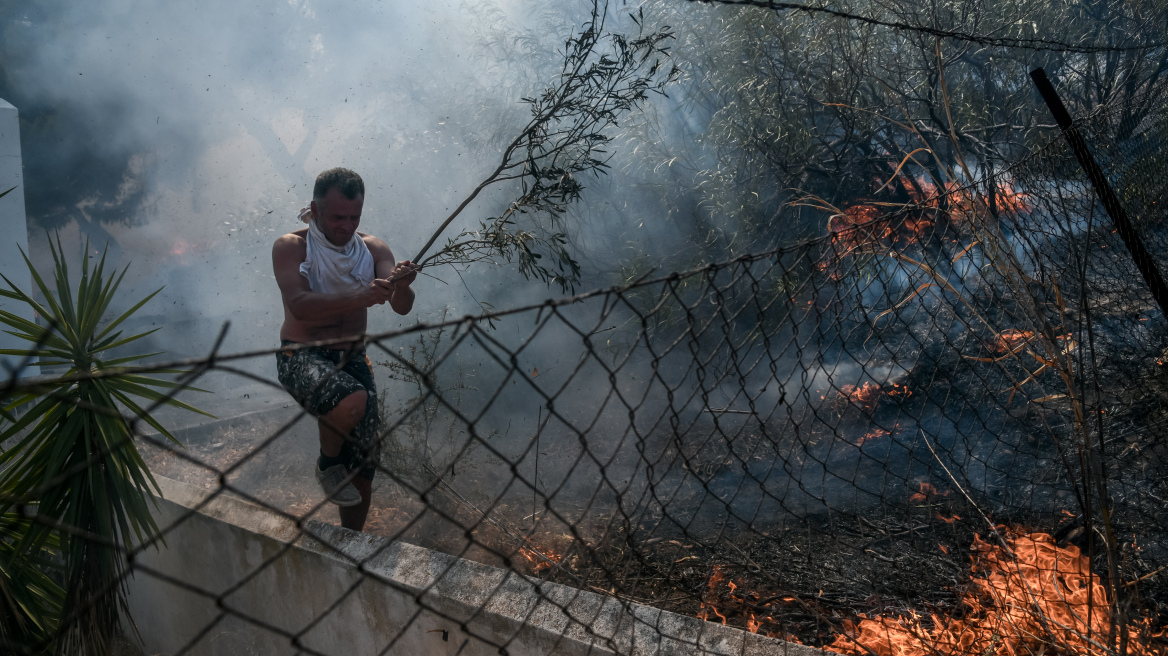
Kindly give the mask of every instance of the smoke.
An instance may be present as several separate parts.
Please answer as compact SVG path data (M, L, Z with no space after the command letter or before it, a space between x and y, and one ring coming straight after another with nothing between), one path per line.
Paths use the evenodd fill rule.
M368 187L361 229L384 238L399 259L411 257L433 228L496 162L500 137L525 118L518 99L543 85L561 35L549 33L545 42L523 42L515 37L550 14L525 15L518 3L477 6L455 0L426 3L366 2L341 8L307 0L255 5L214 1L191 6L112 0L80 4L46 0L11 11L5 23L7 65L0 94L21 110L29 219L35 261L47 260L42 229L60 231L71 255L89 241L91 257L108 244L116 265L131 264L121 297L127 304L165 284L166 290L142 311L150 323L168 324L162 346L175 355L198 355L211 345L217 323L233 320L226 350L274 345L282 311L270 266L270 247L277 235L300 228L295 212L309 201L312 179L325 168L344 165L361 173ZM450 307L457 315L479 310L472 295L502 308L514 299L549 294L541 284L516 285L513 270L485 265L465 273L466 284L449 269L419 280L418 314L424 318ZM513 189L501 189L478 200L464 215L464 226L500 212ZM387 330L415 319L373 311L370 330ZM566 2L551 12L568 30L584 3Z
M270 245L280 234L300 228L296 211L308 202L313 178L323 169L342 165L362 173L367 187L362 229L385 239L399 259L410 257L444 215L497 163L498 147L526 119L519 99L547 85L560 61L556 51L587 3L566 0L525 16L526 0L475 8L454 0L420 4L366 3L339 10L318 2L298 1L259 7L218 2L173 6L109 0L79 7L47 3L7 26L17 36L5 46L21 52L6 81L25 117L31 224L58 229L78 250L88 237L92 257L108 242L118 265L132 264L122 299L126 305L164 284L166 289L142 311L143 327L164 326L148 349L166 351L165 357L205 355L224 321L232 321L223 352L274 347L283 313L270 265ZM634 117L612 176L591 180L583 202L568 219L592 273L587 285L619 282L623 277L606 273L615 261L631 262L624 275L641 276L686 243L689 233L672 230L662 213L676 207L688 174L668 167L651 172L637 167L645 155L632 152L640 142L667 150L667 140L685 138L677 105L668 99ZM810 344L809 354L824 364L788 357L780 374L759 366L741 380L727 373L695 388L695 401L740 412L748 403L741 390L766 412L837 387L865 382L857 368ZM378 332L425 319L477 312L480 300L501 308L551 295L538 281L521 285L513 268L481 264L459 275L448 269L418 279L416 312L401 318L383 308L370 311L370 332ZM640 475L620 469L637 443L624 424L629 402L612 399L608 373L594 356L572 380L559 412L612 438L590 444L616 463L608 471L624 485ZM518 460L531 435L507 434L510 417L540 417L540 399L465 347L466 372L439 370L440 385L473 373L478 390L464 393L464 411L472 417L502 384L507 386L478 428L501 434L499 452ZM579 366L578 333L554 324L528 340L521 362L525 375L549 387ZM648 416L666 403L662 391L650 385L654 363L636 360L622 374L630 399L644 389ZM502 188L475 202L462 225L499 213L514 190ZM528 333L527 317L504 318L500 339L510 343ZM548 445L575 444L571 430L552 424ZM243 365L270 379L273 375L270 359L256 359ZM678 353L678 381L691 374L692 356ZM576 484L588 489L596 472L583 469ZM702 427L714 417L707 412L686 420ZM706 253L690 253L687 265L699 262Z
M275 347L283 313L268 254L277 236L302 227L296 218L319 171L338 165L358 170L367 184L362 230L384 238L400 260L411 256L439 222L498 161L498 148L526 118L519 99L545 87L556 73L557 51L587 3L502 0L486 7L450 0L421 3L366 2L341 8L308 0L261 6L222 2L176 5L107 0L76 6L47 0L6 21L10 57L0 93L22 110L31 226L59 229L74 253L89 239L91 259L108 243L117 265L132 264L121 299L125 306L164 284L165 290L141 312L139 328L164 327L143 350L165 350L164 358L206 355L222 322L233 323L222 352ZM822 311L800 252L780 267L726 270L720 279L693 277L694 296L670 287L558 309L554 319L538 311L511 315L488 337L455 331L400 336L371 351L397 456L395 471L418 474L423 490L437 471L483 507L510 506L517 521L554 498L555 510L575 526L582 518L675 511L674 521L717 536L730 514L752 525L831 508L859 512L936 469L930 453L919 449L926 430L975 492L1006 487L992 473L1002 469L992 399L950 421L943 411L948 399L917 411L902 400L850 404L844 390L905 384L927 344L911 334L886 351L859 343L848 299L837 297ZM736 214L719 214L693 187L713 147L697 143L685 169L672 147L693 138L692 115L676 100L662 99L626 121L611 176L588 181L584 201L565 218L587 269L586 287L623 282L759 247L757 241L734 245ZM416 312L405 318L379 307L370 311L370 332L479 311L482 302L501 309L555 293L503 263L418 278ZM252 463L256 491L306 483L316 433L309 422ZM902 298L920 283L892 265L856 287L856 308ZM416 380L392 380L391 356L413 357L415 344L429 345L438 400ZM197 383L221 393L215 400L191 400L223 417L241 405L258 414L264 406L223 393L240 378ZM500 213L515 189L500 188L476 201L451 232ZM232 365L272 380L273 361L267 356ZM645 313L666 325L653 345L638 331ZM900 309L907 316L939 302L936 294L922 295ZM959 279L977 272L972 255L951 273ZM45 260L43 238L34 233L34 257Z

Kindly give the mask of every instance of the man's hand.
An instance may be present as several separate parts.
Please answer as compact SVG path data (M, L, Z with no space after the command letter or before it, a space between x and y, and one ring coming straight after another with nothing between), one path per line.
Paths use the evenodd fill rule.
M415 279L421 267L407 260L403 260L393 267L385 278L374 282L383 284L390 292L389 304L394 311L401 315L407 314L412 308L415 296L414 291L410 286Z
M405 314L412 308L413 300L413 291L409 286L416 278L420 267L405 259L396 265L387 277L382 279L375 279L367 291L376 299L371 304L382 304L388 301L393 309L400 314Z
M403 260L396 265L389 276L389 282L395 286L400 285L407 288L417 277L417 272L422 268L408 260Z
M385 280L375 279L363 292L366 303L366 307L383 304L391 299L393 295L393 286L389 281Z

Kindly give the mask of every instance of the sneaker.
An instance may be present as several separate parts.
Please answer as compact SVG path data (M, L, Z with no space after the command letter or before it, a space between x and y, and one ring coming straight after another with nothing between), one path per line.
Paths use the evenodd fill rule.
M352 483L345 481L349 474L344 464L336 464L322 471L319 467L316 467L316 477L329 501L341 507L348 507L357 505L362 502L361 495Z

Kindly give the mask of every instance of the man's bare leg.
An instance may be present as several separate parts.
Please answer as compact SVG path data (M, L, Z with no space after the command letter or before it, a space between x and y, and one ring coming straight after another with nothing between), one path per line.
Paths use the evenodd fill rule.
M333 410L319 418L318 424L320 435L320 456L317 460L316 477L328 499L339 506L350 506L362 503L362 497L352 482L345 480L350 476L347 468L350 464L341 455L344 451L345 441L362 419L366 411L368 395L366 391L362 390L351 393L342 399Z
M358 531L362 531L371 503L371 489L372 481L359 474L353 478L352 483L360 493L362 501L358 505L347 507L338 507L342 527Z
M320 438L320 450L326 457L338 457L347 437L364 416L368 394L365 390L354 392L342 399L334 409L318 419Z

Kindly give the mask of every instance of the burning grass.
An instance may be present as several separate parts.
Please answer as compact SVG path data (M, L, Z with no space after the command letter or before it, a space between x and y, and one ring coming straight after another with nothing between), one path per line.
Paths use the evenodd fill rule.
M748 530L708 546L691 540L651 538L633 547L625 537L612 534L594 548L569 550L571 577L558 576L567 585L584 579L595 590L775 638L816 646L850 656L965 656L1118 653L1121 640L1126 653L1154 656L1168 654L1168 626L1156 614L1129 604L1127 629L1113 632L1113 612L1105 581L1068 535L1082 537L1082 531L1068 531L1075 519L1061 513L1063 541L1032 528L997 526L1004 544L983 539L962 516L973 514L949 492L922 481L899 519L832 516L830 525L797 527L761 538ZM558 574L553 568L544 575L555 580Z
M846 384L840 387L837 404L845 407L849 405L860 409L870 415L874 412L882 396L897 398L906 398L912 395L911 390L904 386L894 383L881 385L868 381L860 385Z
M1002 354L1015 353L1035 339L1036 335L1035 331L1026 331L1014 329L1009 329L1001 331L993 345L995 353Z
M559 563L563 558L563 554L551 548L537 546L533 543L529 543L529 546L523 546L519 548L517 553L526 561L527 567L532 574L539 574L551 569Z
M1089 561L1074 544L1061 547L1046 533L1033 533L1008 539L1007 546L989 543L976 536L971 548L973 565L970 579L958 612L921 614L915 611L898 615L878 615L870 619L861 615L858 622L846 620L843 631L826 649L854 656L923 656L936 653L951 656L998 654L1085 654L1115 650L1116 636L1111 608L1102 579L1091 571ZM1124 640L1127 654L1168 654L1168 629L1154 629L1146 618L1120 630L1132 633Z

